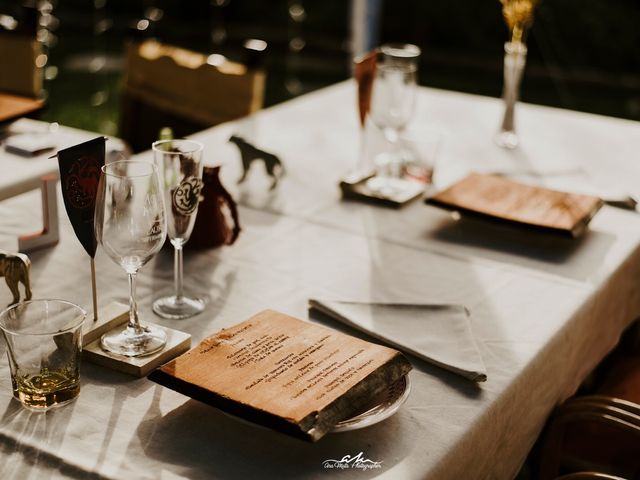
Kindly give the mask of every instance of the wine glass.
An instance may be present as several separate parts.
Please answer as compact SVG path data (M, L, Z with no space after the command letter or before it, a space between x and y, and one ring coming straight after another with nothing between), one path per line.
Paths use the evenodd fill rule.
M159 298L153 304L153 312L164 318L180 319L191 317L202 312L205 307L205 302L199 298L193 298L185 296L183 290L183 245L189 240L195 221L203 185L202 180L203 167L202 158L203 145L195 140L162 140L153 143L154 160L161 175L168 220L168 236L174 248L174 295Z
M373 122L383 133L390 147L389 151L379 154L376 158L377 175L368 183L369 187L375 190L394 190L401 187L401 183L394 183L394 179L398 179L402 176L403 161L399 143L400 135L413 115L415 109L417 86L416 80L418 63L420 52L419 47L409 44L388 44L380 47L380 58L377 64L373 87L370 111L370 115Z
M135 295L136 273L161 249L166 237L167 228L164 202L156 167L152 163L137 161L117 161L103 166L98 191L95 216L95 227L96 239L109 257L126 271L129 277L130 297L129 323L123 331L103 335L101 339L102 348L109 352L131 357L153 354L162 349L166 343L166 333L158 327L140 324Z

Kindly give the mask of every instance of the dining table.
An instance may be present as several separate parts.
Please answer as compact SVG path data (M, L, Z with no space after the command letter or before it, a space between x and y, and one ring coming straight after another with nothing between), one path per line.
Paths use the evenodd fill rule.
M9 123L0 124L0 163L1 167L0 184L0 201L40 187L43 177L58 176L58 162L55 154L57 150L69 147L92 139L101 135L97 133L61 125L55 122L49 122L41 121L30 118L21 118L16 121ZM24 151L16 153L5 147L9 138L18 136L25 139L25 145L37 145L35 151ZM122 141L114 137L105 137L110 139L108 150L115 158L125 155L125 147Z
M295 98L235 121L216 126L191 136L204 144L205 163L221 166L221 180L239 204L240 235L234 245L184 252L184 292L206 296L205 312L189 319L167 321L152 314L152 300L173 291L173 251L166 247L139 271L137 293L141 319L192 334L192 345L267 308L357 335L362 335L323 316L308 313L309 298L369 302L459 304L468 308L472 333L487 371L487 382L475 383L409 355L412 390L405 404L390 418L362 429L330 434L313 444L235 418L144 378L137 378L84 361L81 370L81 394L72 404L44 413L28 412L13 397L5 344L0 342L0 478L176 479L181 478L284 478L507 479L516 477L554 408L574 393L640 313L640 216L636 210L603 206L580 238L567 238L454 215L417 200L397 209L342 198L338 184L355 166L361 148L355 82L348 80ZM542 186L603 196L633 196L640 193L640 122L523 103L515 107L520 146L512 151L497 147L493 140L504 108L500 99L421 87L413 123L437 131L441 141L429 196L471 172L494 173ZM31 253L31 285L35 298L63 298L91 310L90 262L61 208L59 244ZM16 236L40 224L38 191L25 192L0 201L0 249L16 251ZM228 141L232 134L243 135L256 146L278 156L285 170L275 189L258 161L241 184L242 164L237 147ZM126 274L99 249L96 258L98 304L129 299ZM325 461L361 454L379 467L328 469ZM0 154L1 184L11 184L12 169ZM0 288L0 305L10 301L9 289ZM135 159L153 161L151 151L136 154ZM11 158L11 165L24 161L24 172L30 159Z

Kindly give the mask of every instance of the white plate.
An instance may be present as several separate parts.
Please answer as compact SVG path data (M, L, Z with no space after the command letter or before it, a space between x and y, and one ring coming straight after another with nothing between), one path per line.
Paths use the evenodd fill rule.
M411 388L411 384L408 375L406 375L373 398L370 403L361 410L361 412L350 418L340 422L333 427L332 433L344 432L364 428L382 421L394 414L406 401L409 395Z
M395 383L387 388L371 399L371 401L352 417L344 420L334 426L330 433L339 433L364 428L380 422L386 419L398 411L399 408L406 402L411 390L411 383L407 374ZM245 424L264 429L268 429L268 427L252 422L241 417L236 416L222 410L218 410L223 414L240 422Z

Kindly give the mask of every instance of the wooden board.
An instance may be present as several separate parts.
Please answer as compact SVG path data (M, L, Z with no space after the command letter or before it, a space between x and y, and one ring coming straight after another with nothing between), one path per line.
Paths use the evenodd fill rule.
M148 375L151 380L243 418L307 440L316 441L328 432L338 422L350 416L373 395L397 381L411 369L411 365L400 352L361 340L324 327L307 322L270 310L266 310L231 328L225 329L201 342L197 347Z
M443 208L502 222L517 224L540 230L576 237L585 231L591 219L603 204L601 199L593 196L563 192L524 184L500 177L473 173L436 195L425 200L426 203Z
M3 122L16 119L20 117L40 110L44 108L44 102L40 100L3 93L0 93L0 123Z
M83 348L84 357L91 362L121 372L138 377L142 377L148 375L151 371L187 351L191 345L191 335L180 331L154 324L155 327L160 328L167 334L167 344L163 350L154 354L140 357L126 357L112 354L103 350L98 339ZM117 329L122 329L122 326L118 326Z

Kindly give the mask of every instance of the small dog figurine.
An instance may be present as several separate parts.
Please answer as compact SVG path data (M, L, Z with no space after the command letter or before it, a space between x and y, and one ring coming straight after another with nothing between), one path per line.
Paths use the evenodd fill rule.
M4 276L7 284L13 296L13 300L8 306L18 303L20 299L20 294L18 285L20 281L24 286L25 292L25 299L30 300L32 296L30 285L30 280L29 276L31 263L29 259L26 255L20 253L12 254L5 251L0 251L0 276Z
M259 149L250 144L242 138L236 135L231 135L229 142L234 143L240 151L242 160L243 170L243 174L237 183L242 183L245 179L253 161L260 159L264 161L267 174L273 178L273 182L270 188L271 191L276 187L280 176L284 175L284 166L278 157L272 154ZM279 169L276 175L276 167Z

